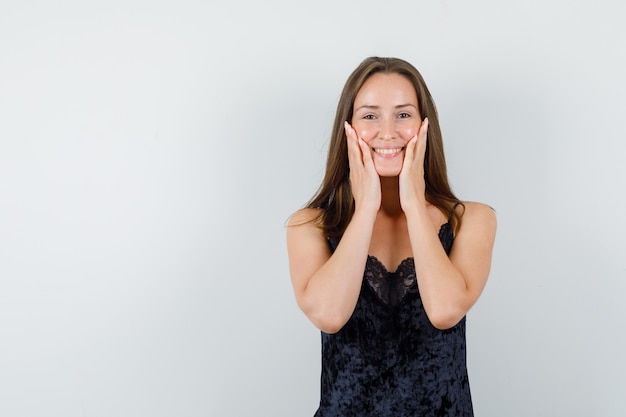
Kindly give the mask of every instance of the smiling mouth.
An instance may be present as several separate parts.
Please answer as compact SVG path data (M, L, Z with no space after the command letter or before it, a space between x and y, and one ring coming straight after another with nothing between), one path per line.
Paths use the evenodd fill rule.
M398 148L372 148L374 152L382 156L393 156L403 151L404 147L400 147Z

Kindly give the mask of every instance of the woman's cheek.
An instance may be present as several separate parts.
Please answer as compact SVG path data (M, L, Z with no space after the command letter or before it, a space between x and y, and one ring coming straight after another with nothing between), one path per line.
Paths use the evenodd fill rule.
M366 127L355 126L354 128L357 133L358 137L362 138L365 142L369 143L375 136L375 131Z
M417 133L418 131L418 127L412 127L405 129L403 132L404 139L408 141L414 137Z

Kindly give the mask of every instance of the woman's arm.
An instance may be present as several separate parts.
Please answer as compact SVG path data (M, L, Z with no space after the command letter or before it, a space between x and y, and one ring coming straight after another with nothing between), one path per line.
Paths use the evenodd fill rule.
M315 326L327 333L337 333L352 315L359 295L375 217L355 213L335 251L331 254L329 245L320 227L314 219L317 215L317 210L305 209L293 214L287 229L287 245L291 278L298 305Z
M336 249L332 255L320 224L314 220L318 218L319 211L312 209L304 209L294 214L287 230L287 242L291 277L297 302L299 306L316 327L325 332L332 333L339 331L352 315L359 295L374 224L381 202L380 180L375 168L369 149L363 140L359 138L353 128L346 122L346 132L350 170L350 182L355 204L355 212Z
M496 229L496 218L492 209L484 204L466 202L461 226L456 235L449 258L444 250L425 206L405 211L415 266L418 286L423 304L430 321L436 328L445 329L454 326L463 318L479 297L485 286L489 274Z
M432 324L437 328L444 329L452 327L462 319L479 297L486 283L489 274L496 229L496 218L492 208L478 203L466 203L460 228L456 234L450 256L445 253L428 212L425 194L424 169L424 159L427 142L428 119L424 119L416 137L407 144L405 159L400 176L400 202L407 219L407 224L415 265L417 282L424 308Z

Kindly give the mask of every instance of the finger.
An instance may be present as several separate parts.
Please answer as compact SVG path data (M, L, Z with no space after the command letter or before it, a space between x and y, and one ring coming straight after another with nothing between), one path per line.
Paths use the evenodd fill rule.
M417 144L419 137L417 133L406 145L405 148L405 160L410 161L412 161L414 157L415 153L416 144Z
M348 122L346 120L344 123L344 129L348 143L350 142L352 135L352 128Z
M429 123L428 118L425 118L420 127L418 134L418 142L416 147L416 151L419 156L423 157L425 153L428 136L427 137Z
M360 150L358 145L358 141L357 136L355 131L350 124L346 121L344 124L344 128L346 133L348 149L348 157L350 166L356 167L358 162L362 163L362 158Z
M421 139L425 140L427 139L428 127L429 123L428 118L425 118L421 124L420 129L419 127L418 135L420 138Z
M373 157L372 159L371 151L369 146L362 138L358 138L358 142L360 147L361 152L363 156L363 161L364 165L369 166L374 166Z
M349 151L354 149L354 145L356 142L356 135L354 130L348 122L344 122L344 127L346 135L348 147Z
M404 159L402 162L402 168L400 171L400 175L407 175L407 173L411 171L413 164L413 160L415 157L415 145L417 142L417 134L410 139L404 147Z

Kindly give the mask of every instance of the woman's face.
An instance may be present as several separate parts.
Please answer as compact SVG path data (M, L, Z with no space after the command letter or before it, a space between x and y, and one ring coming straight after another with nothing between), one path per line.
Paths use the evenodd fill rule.
M401 170L404 158L406 144L413 138L418 131L421 123L421 117L419 111L416 92L411 82L402 75L395 73L376 73L366 81L356 95L352 120L352 125L357 133L369 146L376 170L380 176L398 176Z

